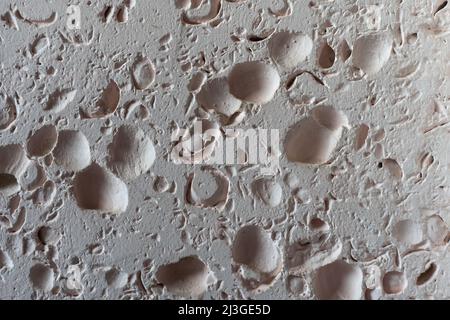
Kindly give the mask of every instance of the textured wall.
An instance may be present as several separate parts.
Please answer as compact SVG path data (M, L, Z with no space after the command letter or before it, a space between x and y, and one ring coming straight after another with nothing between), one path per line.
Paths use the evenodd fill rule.
M333 298L358 299L449 298L449 265L449 137L450 9L443 0L384 1L330 0L196 0L2 1L0 8L0 299L17 299L143 299L193 297L221 299L238 298L298 299ZM279 143L239 149L234 164L207 163L225 135L231 141L250 131L231 131L241 129L265 129L279 137ZM202 123L206 136L193 131L195 164L180 153L190 140L177 134ZM266 151L272 156L272 171L249 160L254 153Z

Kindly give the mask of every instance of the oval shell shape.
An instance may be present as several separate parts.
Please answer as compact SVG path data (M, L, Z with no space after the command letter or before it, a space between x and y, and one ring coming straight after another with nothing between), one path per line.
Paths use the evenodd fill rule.
M318 107L313 109L312 116L302 120L289 131L285 141L285 149L287 157L289 161L307 164L322 164L328 161L332 154L341 136L343 127L348 127L348 122L346 117L342 112L330 107Z
M141 129L128 125L124 125L119 128L113 139L112 143L109 147L109 158L108 165L111 170L121 178L125 180L129 180L134 179L149 170L155 160L155 150L152 142L144 133Z
M21 145L15 144L10 144L12 145L0 146L0 193L7 197L14 194L20 190L20 186L19 183L20 179L30 164L30 161L27 157Z
M68 171L79 171L87 167L91 162L91 156L89 142L82 132L74 130L64 130L59 132L58 141L53 153L54 158L56 163Z
M392 37L386 32L378 32L361 36L355 41L353 49L353 65L362 70L369 76L378 73L390 58L392 47Z
M267 205L271 207L275 207L279 205L282 200L282 188L280 184L275 181L271 179L266 178L262 178L254 181L254 190L257 196Z
M76 175L74 182L74 193L78 206L83 209L95 210L108 213L120 213L126 211L128 204L128 190L126 184L107 170L101 167L98 164L94 163Z
M277 270L281 260L279 251L276 245L273 241L269 233L265 231L260 227L255 225L248 225L241 228L236 235L232 247L232 257L236 263L245 265L257 272L265 273L269 274Z
M209 81L203 86L201 90L197 96L197 100L202 107L209 110L213 110L228 117L229 117L238 111L241 105L241 101L233 96L230 92L227 78L217 78Z
M138 57L132 68L132 76L133 82L137 90L145 90L149 88L153 83L155 79L155 68L152 62L146 57Z
M363 273L359 266L349 264L341 259L320 268L315 276L313 285L316 296L321 300L357 300L361 299L362 293Z
M382 283L383 283L383 288L386 293L391 294L399 294L403 292L406 288L408 284L408 282L406 276L403 272L397 271L389 271L384 275Z
M52 152L56 145L58 138L58 133L56 127L53 125L45 125L39 129L28 139L27 144L27 151L30 156L35 157L42 157Z
M418 223L408 219L402 220L396 223L393 230L393 234L396 239L404 245L408 246L417 244L422 241L422 232L421 227Z
M41 290L47 292L53 288L54 284L54 272L49 266L42 264L37 264L30 268L29 278L32 284L35 289Z
M172 294L187 298L197 298L207 291L209 285L216 281L215 280L214 276L206 264L196 256L189 256L181 259L177 262L172 263L159 267L156 273L156 279L165 286L168 291Z
M255 62L245 62L236 64L231 71L228 78L228 82L231 94L237 98L244 101L257 104L264 104L271 101L280 85L280 77L276 69L272 66L263 62L253 61Z
M273 61L279 66L284 69L292 69L296 67L308 57L312 51L313 45L312 39L307 35L301 33L284 31L280 31L271 36L269 43L269 53Z

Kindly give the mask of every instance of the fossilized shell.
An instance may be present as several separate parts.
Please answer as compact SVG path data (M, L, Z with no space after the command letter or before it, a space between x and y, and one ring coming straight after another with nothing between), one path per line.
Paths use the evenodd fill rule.
M207 291L208 287L216 281L214 275L206 264L196 256L189 256L180 259L179 261L165 265L159 267L156 273L156 279L165 286L166 289L172 294L187 298L197 298Z
M206 109L215 111L228 117L229 117L235 113L239 110L241 105L241 101L234 97L229 91L228 79L223 77L210 80L204 85L199 93L196 98L200 105Z
M74 100L77 93L77 90L71 89L57 89L56 91L51 94L50 95L47 102L46 107L45 105L44 110L49 111L51 111L55 113L58 113L62 111Z
M54 276L55 278L54 272L49 266L42 264L38 263L31 267L29 275L30 280L34 288L40 290L47 292L53 288L54 284Z
M233 259L236 263L244 265L250 268L256 272L270 274L278 270L282 259L278 248L271 238L270 234L257 225L247 225L240 228L235 237L232 247L232 255Z
M216 208L219 212L224 209L229 196L230 182L227 176L223 174L220 170L210 167L204 167L203 170L209 172L214 178L216 182L217 188L214 192L209 198L205 199L201 199L197 194L193 187L193 183L195 178L195 174L193 173L188 176L186 188L186 202L197 207L206 208Z
M145 90L149 88L153 83L155 79L155 68L152 62L147 57L139 56L136 61L132 67L132 71L131 72L134 85L138 90Z
M52 153L56 163L68 171L79 171L87 167L91 162L91 156L89 143L83 132L72 130L63 130L59 132L57 144Z
M318 58L318 63L321 68L326 69L330 68L334 65L336 58L336 54L332 47L326 42L324 42L321 47L320 50Z
M257 104L264 104L271 101L280 85L280 77L276 69L272 66L263 62L254 61L252 62L245 62L234 65L228 77L228 81L230 89L230 93L240 100Z
M342 251L342 242L336 235L326 235L309 241L305 243L297 242L289 246L286 253L287 256L286 263L290 273L298 275L304 273L313 271L319 268L334 262L338 259Z
M19 111L13 99L9 97L7 97L5 101L0 101L0 132L8 130L11 126L15 124L18 117L18 113Z
M36 157L42 157L52 152L56 145L58 138L58 134L57 130L55 126L50 124L51 125L46 125L35 131L33 135L28 139L27 144L27 151L29 156Z
M8 269L12 269L14 266L14 264L10 256L7 252L0 249L0 272L3 268Z
M353 65L364 71L369 76L378 73L390 58L392 47L392 37L386 32L378 32L360 36L355 42L353 48L353 55L352 57Z
M358 266L350 264L342 260L338 260L319 269L314 277L313 284L314 291L317 297L321 300L357 300L361 299L362 293L362 289L363 275L362 271Z
M426 226L426 232L428 237L434 245L444 245L447 239L450 234L448 226L442 218L441 216L437 215L432 215L427 219Z
M283 31L275 33L271 38L268 45L271 58L276 64L285 69L289 70L295 68L309 56L313 47L313 43L310 37L302 33Z
M119 103L121 95L121 91L117 84L114 80L110 80L109 84L107 86L103 91L101 96L94 107L91 107L84 110L80 110L82 117L87 118L104 118L109 116L115 112Z
M271 207L276 207L281 203L283 194L281 185L272 179L268 178L261 178L253 182L253 188L254 192L258 197L262 201L267 205Z
M61 234L55 229L48 226L43 226L38 230L37 235L40 242L45 245L54 245L58 243L61 239Z
M406 219L397 222L394 227L393 232L394 237L401 243L406 246L411 246L420 243L422 240L422 232L421 227L418 223L408 219Z
M156 156L154 146L152 142L144 133L141 129L130 125L123 125L117 131L109 148L109 153L108 166L117 176L125 180L131 180L136 178L150 169L154 162Z
M123 288L128 282L128 274L116 268L111 268L110 270L105 273L105 278L107 283L109 287L117 289Z
M198 16L194 17L187 14L184 10L181 17L181 21L185 24L192 25L199 25L211 22L212 21L218 16L221 10L222 6L222 0L208 0L210 4L210 8L209 11L206 15L202 16ZM191 6L191 8L195 8L193 7Z
M101 212L117 214L126 211L128 204L128 190L126 184L107 170L101 167L97 163L92 163L91 165L76 175L74 182L74 193L78 206L83 209L96 210Z
M322 164L328 161L340 138L344 127L348 127L348 121L346 116L340 111L328 106L321 106L313 109L312 116L306 118L302 120L288 132L285 142L285 149L287 157L289 161L310 164Z
M389 294L399 294L403 292L406 288L408 284L408 282L406 276L403 272L397 271L389 271L384 275L382 283L383 283L383 287L384 291L385 292Z
M30 163L30 161L27 157L23 149L20 145L14 144L9 145L0 146L0 193L7 197L16 193L20 190L19 182L21 177L26 170Z

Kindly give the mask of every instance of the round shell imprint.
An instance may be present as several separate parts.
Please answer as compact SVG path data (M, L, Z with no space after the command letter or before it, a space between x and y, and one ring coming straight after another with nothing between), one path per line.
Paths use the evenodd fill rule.
M153 83L155 79L155 68L152 62L146 57L138 57L136 61L132 67L132 76L133 82L137 90L145 90L149 88Z
M110 172L94 163L76 175L74 182L74 192L77 203L80 208L94 210L107 213L120 213L126 211L128 204L128 190L126 184Z
M30 164L30 161L27 157L23 149L20 145L13 144L13 145L0 146L0 193L7 197L16 193L21 189L19 183L20 179L27 169Z
M302 62L307 59L311 52L313 47L313 41L309 36L302 33L298 33L285 31L274 33L270 39L268 47L269 47L269 52L272 59L275 63L284 69L290 70L298 66Z
M382 32L380 33L373 33L359 37L354 44L352 57L354 66L355 66L362 70L368 75L372 75L378 73L386 63L388 61L391 54L392 46L392 37L386 32Z
M196 256L189 256L181 259L177 262L172 263L159 267L156 273L156 279L165 286L168 291L172 294L187 298L197 298L207 291L209 285L215 282L215 277L206 264Z
M347 118L342 112L327 106L322 106L314 108L311 116L303 119L288 132L285 142L285 151L289 161L307 164L322 164L328 161L337 145L344 127L348 127L348 122Z
M131 180L136 178L150 169L154 162L156 156L154 147L152 142L144 133L141 129L128 125L124 125L119 128L113 139L112 143L109 147L109 156L108 165L111 170L121 178L125 180Z
M265 231L260 227L255 225L248 225L240 228L235 237L232 247L232 254L233 258L236 263L245 265L257 272L265 273L269 274L276 271L280 263L281 257L277 247L271 238L270 234Z
M231 94L237 98L244 101L257 104L264 104L269 102L274 96L280 85L280 77L276 69L272 66L263 62L253 61L255 62L245 62L234 65L228 77L228 82Z
M72 130L64 130L59 132L58 141L56 146L53 151L53 155L56 163L68 171L79 171L87 167L91 162L91 156L89 143L83 132Z
M197 96L197 100L201 106L208 110L213 110L228 117L229 117L235 113L239 110L241 105L241 101L234 97L229 91L229 87L227 78L217 78L209 81L203 86L201 90Z
M321 268L316 273L313 286L317 297L322 300L357 300L361 299L362 293L362 289L363 275L362 271L358 266L349 264L342 260L338 260Z
M28 139L27 144L27 151L30 156L35 157L42 157L52 152L56 145L58 137L58 133L56 127L53 125L45 125L39 129Z

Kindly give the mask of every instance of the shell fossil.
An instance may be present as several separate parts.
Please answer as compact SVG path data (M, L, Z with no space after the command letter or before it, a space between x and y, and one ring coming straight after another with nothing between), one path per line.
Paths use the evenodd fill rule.
M31 267L29 275L30 280L34 288L46 292L50 291L54 285L54 276L55 278L54 272L49 266L42 264L38 263Z
M128 189L126 184L107 170L101 167L97 163L92 163L91 165L76 175L74 182L74 193L78 206L83 209L96 210L101 212L117 214L126 211L128 204Z
M373 75L379 72L389 59L392 48L392 39L389 33L385 32L377 32L361 36L354 42L352 57L353 65L364 71L368 76Z
M20 179L25 172L29 165L30 161L27 157L21 145L14 144L9 145L0 146L0 193L7 197L14 194L18 192L21 188L19 184Z
M46 125L42 127L35 131L33 135L28 139L27 144L27 151L30 156L35 157L42 157L52 152L56 145L58 138L58 132L55 126L50 124L51 125Z
M276 69L272 66L266 63L258 61L252 61L235 64L232 69L228 77L228 82L231 94L237 98L244 101L257 104L264 104L269 102L274 96L280 85L280 77Z
M109 153L108 166L117 176L125 180L130 180L136 178L150 169L154 162L156 156L154 147L152 142L144 133L141 129L130 125L123 125L117 131L109 148Z
M120 88L114 80L110 80L99 99L97 101L95 106L92 106L85 109L80 109L80 114L81 112L83 118L105 118L109 116L115 112L118 106L120 100L121 94Z
M206 208L214 208L220 212L224 209L228 199L230 186L230 182L228 178L219 170L211 167L205 167L201 170L208 173L214 178L216 184L216 188L212 195L205 199L200 198L195 190L193 185L195 177L195 174L193 173L188 176L186 187L186 199L187 203L197 207Z
M197 94L196 98L201 106L208 110L213 110L228 117L232 116L235 113L239 110L241 105L241 101L233 96L229 91L228 79L223 77L210 80L202 87L201 91Z
M316 296L321 300L357 300L361 299L362 293L362 289L363 275L362 271L358 266L350 264L342 260L338 260L322 267L318 270L314 278L313 285Z
M271 207L276 207L281 203L283 194L282 195L282 190L281 185L272 179L268 178L261 178L254 181L253 184L254 193L267 205Z
M308 57L312 51L313 45L312 39L309 36L299 32L294 32L282 31L274 34L270 39L268 47L269 47L269 52L272 59L277 65L284 69L290 70L296 67Z
M91 156L89 143L86 137L81 131L71 130L63 130L59 132L58 141L52 153L56 163L68 171L79 171L87 167L91 161Z
M245 265L257 272L265 273L269 274L272 273L278 269L281 261L281 258L279 250L271 238L269 234L260 227L256 225L248 225L240 228L235 237L232 247L232 256L234 261L239 264Z
M347 118L344 113L329 106L320 106L313 109L311 116L303 119L289 131L285 141L285 149L286 155L289 161L307 164L322 164L328 161L338 142L341 136L342 129L349 126Z
M13 99L9 97L5 97L7 98L3 102L3 98L0 102L0 132L5 131L12 127L16 122L18 117L18 113L19 111Z
M132 79L136 89L141 90L145 90L149 88L153 83L155 79L155 68L153 64L147 57L143 56L139 56L132 67Z
M165 286L167 290L173 294L187 298L197 298L207 291L208 287L216 281L214 275L203 261L196 256L190 256L179 259L179 261L159 267L156 273L156 279Z

